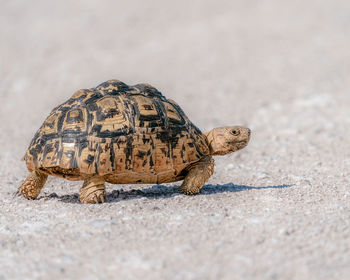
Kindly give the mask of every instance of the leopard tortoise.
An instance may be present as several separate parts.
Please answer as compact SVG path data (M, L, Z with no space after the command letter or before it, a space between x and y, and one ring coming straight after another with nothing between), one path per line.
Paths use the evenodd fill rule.
M187 117L179 106L172 100L165 97L155 88L147 84L140 84L129 86L119 80L108 80L95 88L79 90L66 102L53 109L33 138L24 157L28 169L30 173L19 188L19 193L29 199L36 199L50 174L70 180L85 180L80 190L80 202L85 203L103 203L106 199L105 182L116 184L163 183L184 180L178 191L187 194L197 194L208 179L213 174L214 166L213 155L222 155L234 152L245 147L250 139L250 129L240 126L222 127L216 128L206 133L202 133Z

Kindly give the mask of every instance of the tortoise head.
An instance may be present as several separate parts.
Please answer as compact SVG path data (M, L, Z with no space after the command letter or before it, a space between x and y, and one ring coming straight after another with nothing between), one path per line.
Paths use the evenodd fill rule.
M249 128L238 126L229 126L227 127L223 127L215 128L208 132L204 134L207 138L210 150L210 155L223 155L234 152L245 147L248 143L250 138L250 134L251 132Z

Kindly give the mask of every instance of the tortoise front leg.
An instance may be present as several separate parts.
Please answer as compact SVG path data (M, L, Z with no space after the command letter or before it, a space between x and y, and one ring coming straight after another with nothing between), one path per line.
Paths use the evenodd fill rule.
M213 174L214 170L214 159L210 156L204 156L200 161L193 164L188 168L188 173L183 182L183 183L179 189L179 192L189 195L194 194L198 194L205 183L210 177Z
M36 171L31 172L23 182L19 188L17 193L21 194L28 199L33 199L37 198L47 179L48 175L44 173L40 172L36 170Z
M80 190L80 199L81 203L102 203L106 201L105 181L102 177L95 175L97 176L92 176L85 179L84 183L81 189Z

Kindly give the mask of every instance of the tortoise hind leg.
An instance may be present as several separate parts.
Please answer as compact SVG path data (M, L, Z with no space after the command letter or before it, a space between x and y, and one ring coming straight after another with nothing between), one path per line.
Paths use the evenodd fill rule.
M84 184L80 190L80 199L81 203L102 203L106 201L105 180L101 177L96 175L96 176L89 177L84 180Z
M198 194L205 183L210 177L213 174L214 170L214 161L212 157L210 156L205 156L199 161L191 165L188 169L188 173L185 178L183 182L183 183L179 189L179 192L189 195L192 194Z
M33 199L37 198L47 179L48 175L39 171L35 170L36 171L31 172L24 181L21 185L18 190L18 192L28 199Z

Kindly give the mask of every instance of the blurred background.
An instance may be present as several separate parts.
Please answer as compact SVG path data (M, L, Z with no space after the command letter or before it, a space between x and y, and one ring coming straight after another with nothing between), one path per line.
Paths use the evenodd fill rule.
M322 0L178 1L152 0L148 1L66 0L59 1L45 0L39 1L0 0L0 148L0 176L3 180L2 193L6 198L26 175L24 163L19 161L35 132L52 109L69 98L77 89L94 87L109 79L118 79L130 85L146 82L157 88L167 97L176 100L192 121L204 131L219 126L237 124L246 125L252 129L252 139L248 147L239 153L216 159L217 169L209 184L235 184L245 186L295 186L284 190L229 193L221 193L209 197L223 200L213 202L210 209L201 209L201 224L212 225L206 215L220 213L222 207L239 220L215 224L214 228L223 235L207 236L206 243L197 243L196 234L191 231L192 221L187 219L187 235L197 251L190 251L182 247L183 239L163 240L160 244L164 250L159 253L165 262L165 272L180 263L185 270L177 276L191 278L192 268L200 268L202 279L232 279L225 272L231 269L246 279L264 275L258 279L288 279L292 276L302 279L312 279L311 275L318 275L317 279L343 279L349 271L349 228L350 112L350 2L346 0ZM79 184L58 180L48 184L47 192L70 193L78 191ZM94 237L102 243L89 245L109 249L110 241L97 233ZM138 242L145 242L158 234L146 230ZM180 197L183 209L190 212L192 200ZM143 252L147 260L152 259L154 247L146 247ZM147 220L148 215L131 205L126 206L130 209ZM240 242L231 239L235 228L241 228L236 237L245 239ZM177 207L170 198L165 213ZM122 257L129 247L119 248ZM71 229L79 235L81 225ZM97 256L104 257L104 252L97 249ZM198 234L208 229L198 226ZM174 249L179 255L167 256ZM206 262L212 263L206 269L201 266ZM163 225L170 219L165 215ZM56 200L57 207L65 208ZM16 254L11 260L21 259ZM270 260L268 264L258 260ZM96 266L104 267L103 261ZM88 261L95 260L92 254ZM121 207L116 203L110 207Z

